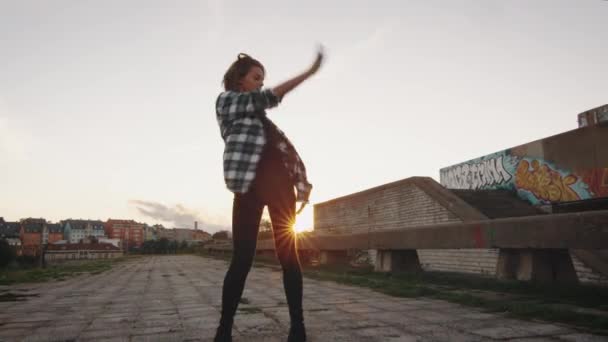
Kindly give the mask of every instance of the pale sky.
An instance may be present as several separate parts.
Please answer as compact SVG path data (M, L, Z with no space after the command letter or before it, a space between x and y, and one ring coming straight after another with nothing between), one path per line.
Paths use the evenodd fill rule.
M211 232L230 225L232 195L225 187L222 176L222 142L215 118L214 105L224 73L240 51L259 59L267 68L266 86L273 86L305 69L313 60L317 43L325 45L328 59L319 73L284 98L282 105L267 112L295 144L305 162L314 188L310 199L315 203L412 176L428 176L438 180L440 168L577 128L576 114L608 102L608 0L553 0L287 1L32 0L0 0L0 215L11 222L27 217L42 217L54 221L67 218L130 218L143 222L186 227L198 218L201 227ZM312 210L310 206L298 224L310 225Z

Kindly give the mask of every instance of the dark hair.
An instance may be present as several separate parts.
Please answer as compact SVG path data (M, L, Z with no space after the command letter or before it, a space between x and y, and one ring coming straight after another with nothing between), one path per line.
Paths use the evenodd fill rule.
M260 62L248 55L241 52L238 56L236 61L232 63L232 64L226 72L223 79L223 84L226 91L238 91L238 85L240 80L249 72L252 67L260 67L265 74L265 68Z

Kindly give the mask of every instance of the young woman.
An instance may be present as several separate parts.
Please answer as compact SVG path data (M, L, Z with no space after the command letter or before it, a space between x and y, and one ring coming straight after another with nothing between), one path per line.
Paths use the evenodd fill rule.
M319 51L315 61L305 72L270 89L262 89L266 70L260 62L245 54L240 54L224 75L223 83L225 88L216 101L216 113L225 147L223 158L224 176L227 187L234 193L232 224L233 252L232 260L223 284L221 321L214 341L230 341L233 320L255 252L259 226L264 206L268 206L272 224L276 251L283 270L283 280L291 322L288 341L306 341L302 305L302 278L293 229L296 212L296 202L302 202L300 209L307 203L312 186L307 180L305 167L294 147L284 134L267 116L265 110L277 106L285 95L318 71L323 59L323 53Z

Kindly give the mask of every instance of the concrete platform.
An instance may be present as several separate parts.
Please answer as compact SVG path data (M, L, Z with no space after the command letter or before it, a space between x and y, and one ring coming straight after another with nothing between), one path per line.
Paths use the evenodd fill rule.
M17 302L0 302L0 341L211 341L219 318L221 286L228 262L192 256L150 256L121 264L110 271L98 275L82 276L59 282L3 287L0 291L30 295L26 300ZM395 298L366 289L327 282L304 279L305 318L310 341L559 341L608 341L606 337L581 333L571 328L549 323L520 321L447 302L421 298ZM244 295L245 299L237 314L233 336L235 341L286 341L289 321L280 272L269 268L254 268L250 273Z

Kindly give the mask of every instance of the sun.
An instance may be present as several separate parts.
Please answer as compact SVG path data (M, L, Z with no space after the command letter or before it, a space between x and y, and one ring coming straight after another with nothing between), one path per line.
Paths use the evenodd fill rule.
M296 221L294 227L294 231L297 233L308 231L313 231L314 222L312 205L307 205L304 209L299 215L296 215Z

